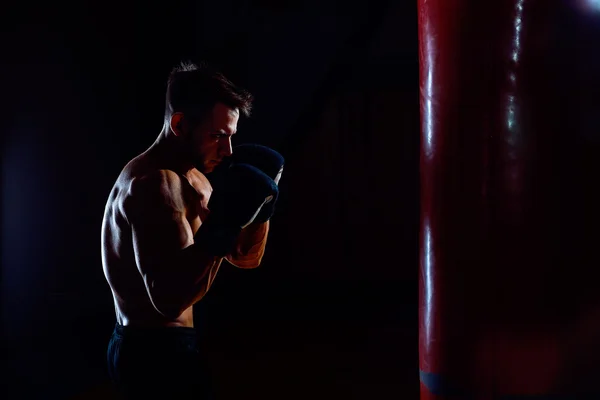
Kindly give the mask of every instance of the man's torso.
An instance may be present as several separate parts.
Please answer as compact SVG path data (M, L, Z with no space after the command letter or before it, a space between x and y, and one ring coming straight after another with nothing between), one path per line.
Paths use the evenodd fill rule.
M176 326L193 327L192 306L185 310L177 320L170 320L161 315L152 305L143 279L137 268L133 246L131 230L124 207L132 181L161 168L145 153L134 159L124 168L112 189L105 208L102 229L102 257L104 273L113 294L117 323L126 326ZM212 188L204 175L195 169L185 175L181 175L183 195L186 209L186 216L194 234L199 229L201 222L208 214L208 202Z

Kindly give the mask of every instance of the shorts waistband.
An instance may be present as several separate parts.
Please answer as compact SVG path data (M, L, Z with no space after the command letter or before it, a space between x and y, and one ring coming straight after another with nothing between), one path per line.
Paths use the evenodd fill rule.
M197 338L197 332L196 328L188 327L150 327L128 326L124 326L116 322L114 332L117 336L124 337L184 337Z

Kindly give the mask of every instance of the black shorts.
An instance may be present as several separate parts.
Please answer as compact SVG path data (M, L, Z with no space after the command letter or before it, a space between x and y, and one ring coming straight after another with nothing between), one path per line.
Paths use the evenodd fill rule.
M198 346L197 331L193 328L176 327L154 328L137 328L116 324L108 346L107 359L109 376L119 392L127 399L155 399L176 398L184 396L196 399L212 399L211 379L205 360L201 357Z

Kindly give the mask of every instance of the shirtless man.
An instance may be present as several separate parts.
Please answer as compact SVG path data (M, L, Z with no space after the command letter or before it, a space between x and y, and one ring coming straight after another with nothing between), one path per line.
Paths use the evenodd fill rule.
M175 398L185 395L197 399L210 398L210 382L198 351L193 321L193 305L201 299L211 287L223 259L240 268L255 268L261 263L269 230L269 220L273 212L284 160L276 151L257 145L243 145L232 149L231 138L235 135L240 114L249 116L252 104L252 96L206 66L183 64L173 70L168 81L164 127L155 142L144 152L129 162L118 177L106 205L102 229L102 257L104 273L114 298L116 324L107 351L109 375L126 398Z

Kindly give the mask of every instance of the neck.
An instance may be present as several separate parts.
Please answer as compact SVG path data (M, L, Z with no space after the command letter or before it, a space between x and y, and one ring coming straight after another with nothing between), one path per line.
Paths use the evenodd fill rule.
M170 128L169 124L165 123L160 133L155 141L150 147L147 152L153 155L162 166L163 164L165 169L169 169L181 174L185 174L194 168L193 164L186 153L185 148L182 144L181 138L176 136Z

